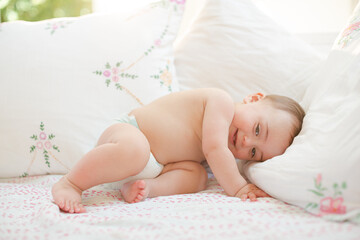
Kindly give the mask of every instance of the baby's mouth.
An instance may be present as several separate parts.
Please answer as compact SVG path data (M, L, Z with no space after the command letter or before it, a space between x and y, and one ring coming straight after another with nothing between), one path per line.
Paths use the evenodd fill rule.
M233 143L236 148L236 146L237 136L238 130L239 129L237 129L234 134L233 139Z

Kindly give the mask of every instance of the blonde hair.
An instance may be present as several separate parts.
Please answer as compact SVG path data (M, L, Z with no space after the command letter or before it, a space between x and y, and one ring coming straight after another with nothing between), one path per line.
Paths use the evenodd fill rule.
M294 100L290 98L285 96L275 95L266 95L263 100L268 101L269 101L271 105L277 109L282 110L289 113L293 116L295 121L294 128L292 134L292 140L298 135L302 128L303 119L305 116L305 112L301 106Z

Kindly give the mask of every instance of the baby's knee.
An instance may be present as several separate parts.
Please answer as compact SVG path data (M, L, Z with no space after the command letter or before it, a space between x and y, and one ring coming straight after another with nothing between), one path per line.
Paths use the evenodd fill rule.
M132 162L127 166L132 173L136 174L142 170L146 165L149 159L150 155L150 145L147 139L143 133L138 129L130 125L126 124L114 124L111 129L112 131L112 135L109 139L108 143L114 144L117 150L117 155L119 156L119 160L127 159Z
M137 136L131 136L126 143L122 142L123 143L117 143L118 147L124 149L131 160L131 165L135 167L134 168L135 174L142 171L145 167L149 160L150 156L150 147L149 143L145 137Z

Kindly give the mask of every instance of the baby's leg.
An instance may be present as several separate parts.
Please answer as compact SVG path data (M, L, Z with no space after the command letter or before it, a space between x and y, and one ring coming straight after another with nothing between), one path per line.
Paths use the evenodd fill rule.
M207 177L207 173L200 163L192 161L183 161L181 162L171 163L166 165L160 175L154 179L135 180L124 184L122 187L121 192L126 202L135 203L145 199L147 197L165 196L168 195L192 193L206 189Z
M52 193L55 203L64 211L71 213L86 212L81 203L81 192L87 189L100 184L118 181L141 172L148 162L150 154L150 147L146 138L140 130L130 124L120 123L111 126L104 131L99 140L97 146L81 158L66 176L54 185L52 189Z

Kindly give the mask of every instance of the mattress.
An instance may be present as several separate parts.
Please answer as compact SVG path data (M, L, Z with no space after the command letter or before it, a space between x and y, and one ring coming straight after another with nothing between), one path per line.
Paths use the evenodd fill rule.
M131 204L124 202L120 193L117 189L110 189L105 185L97 186L85 191L83 195L83 202L88 212L80 214L69 214L60 212L58 207L52 202L51 186L60 179L61 175L46 175L33 177L4 179L0 179L0 239L88 239L178 239L293 239L360 239L360 225L348 222L332 222L310 214L302 209L272 198L262 198L255 202L245 201L227 196L213 177L209 179L207 189L199 193L158 197L149 199L139 203Z

